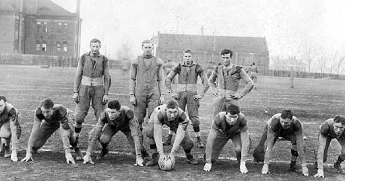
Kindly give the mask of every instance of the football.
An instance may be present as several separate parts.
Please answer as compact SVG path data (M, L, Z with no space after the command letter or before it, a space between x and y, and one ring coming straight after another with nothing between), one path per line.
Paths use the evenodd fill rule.
M174 169L175 165L175 159L173 155L173 157L169 156L165 156L167 155L164 156L159 158L158 165L159 163L159 167L161 170L168 171Z

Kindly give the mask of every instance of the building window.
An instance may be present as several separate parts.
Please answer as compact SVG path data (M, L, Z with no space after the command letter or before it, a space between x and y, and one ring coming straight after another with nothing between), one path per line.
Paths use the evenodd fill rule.
M41 22L37 22L37 33L40 33L42 28Z
M61 43L62 42L58 41L57 40L56 47L57 52L60 52L61 50Z
M48 51L47 50L47 45L46 41L42 41L42 45L41 50L44 52Z
M68 23L64 23L63 26L63 33L66 34L68 33Z
M41 45L40 41L37 40L36 43L36 51L41 51Z
M67 45L67 42L65 40L63 43L63 52L67 52L67 47L68 49Z
M62 33L62 23L58 23L57 26L57 33Z
M48 27L47 22L43 22L43 32L46 33L48 32Z

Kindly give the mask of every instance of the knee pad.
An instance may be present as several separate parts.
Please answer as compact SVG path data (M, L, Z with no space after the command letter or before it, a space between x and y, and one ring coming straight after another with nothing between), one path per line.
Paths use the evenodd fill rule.
M145 128L145 132L147 137L149 138L153 138L154 137L153 128L154 127L148 126L146 127Z
M338 161L343 162L345 159L345 153L342 153L340 156L339 154Z
M78 124L82 124L84 122L85 116L84 114L80 112L81 113L77 113L75 117L75 122Z
M291 150L291 155L297 157L298 155L298 151L296 151L292 149Z
M192 140L188 141L187 142L183 144L183 148L185 152L190 152L194 146L194 144Z
M110 142L111 138L110 136L103 134L102 134L99 139L99 142L102 144L108 144Z

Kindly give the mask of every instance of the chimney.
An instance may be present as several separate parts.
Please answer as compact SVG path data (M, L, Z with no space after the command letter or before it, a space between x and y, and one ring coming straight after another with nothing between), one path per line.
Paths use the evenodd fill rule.
M81 0L77 0L77 4L76 11L77 16L80 18L80 10Z

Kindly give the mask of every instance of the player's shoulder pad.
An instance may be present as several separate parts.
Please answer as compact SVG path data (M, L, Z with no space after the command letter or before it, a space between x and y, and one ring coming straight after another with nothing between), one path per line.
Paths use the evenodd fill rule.
M181 63L176 64L173 68L173 71L177 72L178 74L181 70Z
M268 121L268 125L271 130L275 131L279 129L280 123L280 119L281 113L279 113L274 115L273 115L271 119Z
M299 128L297 129L302 128L302 125L301 121L294 116L293 116L292 120L293 118L293 122L295 126L295 128Z
M104 55L99 55L102 57L103 61L108 61L109 59Z
M215 66L214 69L217 74L219 72L219 68L221 65L217 66Z
M331 127L330 127L333 121L333 119L329 119L327 120L320 125L320 133L325 136L329 136L328 135L330 131Z
M240 73L242 69L244 70L242 66L236 65L235 65L233 74L234 73Z
M156 63L159 65L164 65L164 61L161 59L157 57L155 57L156 59Z
M63 105L59 104L55 104L54 106L54 110L58 111L62 116L66 115L67 114L67 110Z
M45 118L44 117L43 115L40 107L38 107L35 112L36 117L41 120Z
M124 110L124 111L127 119L130 120L134 117L134 113L131 109L128 109Z
M203 72L204 70L202 66L200 64L196 63L196 69L195 69L197 73Z

